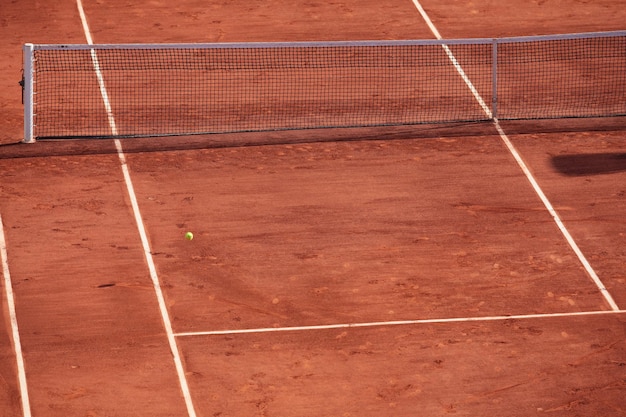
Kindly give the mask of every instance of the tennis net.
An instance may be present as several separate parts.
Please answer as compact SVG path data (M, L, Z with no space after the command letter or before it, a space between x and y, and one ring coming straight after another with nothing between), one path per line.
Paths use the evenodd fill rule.
M626 114L626 31L498 39L201 44L24 45L24 64L25 142L46 138L119 137L155 136L342 127L356 127L485 121L493 118L514 119L613 116Z

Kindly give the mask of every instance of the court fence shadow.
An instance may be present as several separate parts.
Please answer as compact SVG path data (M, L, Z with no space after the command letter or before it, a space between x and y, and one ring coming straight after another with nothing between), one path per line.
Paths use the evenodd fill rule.
M553 156L551 160L552 166L559 172L565 175L572 176L582 176L608 174L626 171L626 153L597 153L593 154L573 154Z

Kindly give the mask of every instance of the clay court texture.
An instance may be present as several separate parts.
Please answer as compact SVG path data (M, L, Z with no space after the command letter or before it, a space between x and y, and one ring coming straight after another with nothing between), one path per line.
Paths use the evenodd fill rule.
M259 1L5 0L0 5L0 200L2 276L0 343L0 416L43 417L182 416L368 417L431 416L626 416L626 122L623 117L423 126L219 134L202 136L23 142L20 77L23 44L267 42L489 38L625 30L626 9L620 0L473 0Z

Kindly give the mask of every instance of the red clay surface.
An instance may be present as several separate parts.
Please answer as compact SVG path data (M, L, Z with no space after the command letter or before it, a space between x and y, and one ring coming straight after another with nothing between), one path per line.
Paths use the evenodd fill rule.
M232 137L151 139L122 142L174 332L192 332L409 320L561 313L604 312L594 315L435 323L244 334L176 336L197 416L407 416L411 415L526 416L618 416L626 414L626 316L614 312L582 266L493 127L487 126L479 134L467 131L419 133L408 129L242 135L240 139L264 142L264 138L313 139L311 143L241 147L213 147L217 141L233 141ZM114 144L103 142L58 142L0 146L0 204L33 416L187 416L185 406ZM100 0L84 4L95 42L182 42L433 38L411 1L314 3L240 2L130 2ZM626 304L625 246L626 174L623 119L600 126L547 123L532 132L511 124L503 126L601 280L622 310ZM626 11L618 1L518 1L513 8L494 1L421 2L444 37L487 37L623 29ZM27 0L1 5L0 110L0 142L12 144L21 140L19 75L22 43L85 43L75 2L64 0L49 5ZM3 325L0 330L0 416L23 416L5 294L2 290ZM193 241L183 240L187 229L196 233Z

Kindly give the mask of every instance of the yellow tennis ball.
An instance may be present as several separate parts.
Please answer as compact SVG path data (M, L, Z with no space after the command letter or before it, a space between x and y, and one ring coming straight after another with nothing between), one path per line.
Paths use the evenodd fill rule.
M194 237L194 236L192 232L188 232L185 234L185 238L188 240L192 240Z

